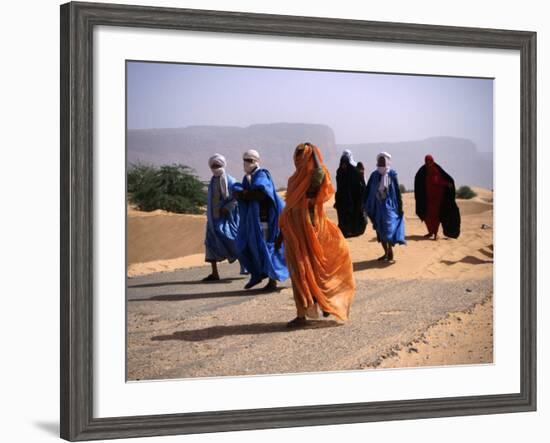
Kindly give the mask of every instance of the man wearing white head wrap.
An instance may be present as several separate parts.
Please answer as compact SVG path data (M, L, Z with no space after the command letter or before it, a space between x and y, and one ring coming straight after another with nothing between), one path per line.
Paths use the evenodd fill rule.
M216 153L209 159L209 166L211 169L214 177L219 177L220 186L222 198L227 198L228 194L228 190L227 177L225 173L226 160L224 156L220 154Z
M380 180L378 191L382 192L389 187L389 172L391 168L391 155L386 152L382 152L377 155L376 161L377 159L377 168L378 172L382 175L382 180ZM384 157L384 161L380 160Z
M260 154L255 150L248 150L243 155L243 165L245 173L242 183L235 184L232 189L238 201L239 207L240 221L237 239L237 245L240 263L249 271L251 276L249 282L245 285L245 289L249 289L258 284L267 277L269 281L263 289L270 291L275 289L278 281L284 281L289 277L283 250L275 250L274 244L279 234L279 227L278 220L284 206L283 201L277 193L269 171L259 166Z
M236 239L239 221L239 217L236 200L232 196L230 189L231 185L235 183L235 179L225 172L226 160L223 155L217 153L208 159L208 164L212 172L212 176L208 188L207 221L205 243L205 261L210 262L212 267L212 273L202 281L216 281L220 280L217 263L227 259L231 263L237 259Z
M249 159L259 162L260 158L260 155L258 151L253 149L250 149L243 154L243 159Z
M390 166L391 155L386 152L382 152L377 155L377 169L371 173L367 186L366 211L373 224L373 226L377 233L377 240L382 244L384 251L384 255L378 259L394 263L393 245L397 244L405 244L405 231L402 200L396 173Z
M260 156L258 151L252 149L247 151L243 155L243 169L246 174L250 182L252 174L259 169L260 165L259 164Z

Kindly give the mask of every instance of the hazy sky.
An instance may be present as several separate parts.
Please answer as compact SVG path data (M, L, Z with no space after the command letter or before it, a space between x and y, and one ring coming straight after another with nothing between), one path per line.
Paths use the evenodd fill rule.
M127 72L128 110L128 129L182 127L196 125L245 126L258 123L273 123L282 122L327 124L334 130L337 144L410 141L436 136L453 136L471 139L481 151L493 151L493 82L489 79L480 79L297 70L212 66L159 63L129 62Z

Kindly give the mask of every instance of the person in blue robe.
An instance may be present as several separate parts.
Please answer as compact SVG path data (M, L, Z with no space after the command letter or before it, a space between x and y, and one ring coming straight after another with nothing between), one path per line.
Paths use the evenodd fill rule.
M237 203L232 194L231 188L237 180L225 172L226 160L222 154L216 154L209 159L209 166L213 174L208 187L207 214L207 220L205 242L205 261L210 263L212 268L211 274L204 278L204 282L220 280L217 263L226 260L231 263L238 259L236 240L239 223L239 216ZM241 273L244 271L241 265Z
M279 217L284 207L284 203L277 193L269 171L259 166L260 155L256 150L249 150L243 154L243 163L245 174L242 183L233 184L232 190L238 202L240 221L236 239L238 257L241 263L250 274L250 281L245 285L245 289L250 289L266 278L270 280L263 289L268 291L273 290L277 287L277 281L283 281L289 278L289 275L284 256L284 246L277 250L275 248L275 242L279 235Z
M365 208L370 219L377 234L377 240L381 243L384 250L384 255L377 260L383 261L394 262L394 257L393 246L396 244L405 244L405 223L403 211L403 205L396 171L390 167L391 155L386 152L383 152L377 155L377 169L371 173L367 186Z

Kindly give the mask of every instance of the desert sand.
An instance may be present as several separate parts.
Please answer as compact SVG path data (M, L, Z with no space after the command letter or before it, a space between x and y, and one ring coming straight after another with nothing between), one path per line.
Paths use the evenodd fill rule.
M438 366L464 364L489 363L493 361L493 303L491 295L482 302L463 312L454 312L448 314L413 340L404 345L398 344L391 348L388 353L382 355L369 367L378 368L393 368L427 366Z
M156 272L174 269L176 264L171 265L161 263L166 260L177 259L205 251L203 247L206 217L201 215L175 214L160 210L149 212L140 212L129 206L127 213L127 255L128 265L138 264L142 266L150 262L157 263L146 268L150 270L138 272L140 274L146 272ZM186 261L180 266L187 266L196 265L196 261L192 262Z
M395 247L396 264L376 270L376 278L399 278L403 277L434 278L461 278L492 276L493 241L493 197L491 191L480 188L474 188L477 196L469 200L457 200L461 212L462 222L461 236L458 240L446 239L441 232L439 241L426 241L421 237L426 233L425 226L414 214L414 193L404 193L403 200L406 222L406 234L408 245ZM164 211L142 212L129 208L128 215L128 276L132 277L153 273L204 265L204 237L206 217L198 215L172 214ZM354 262L370 260L381 255L382 249L376 242L376 235L369 223L365 235L348 240L352 256ZM332 208L333 199L325 205L329 217L337 223L336 211ZM361 278L366 275L360 269L355 278ZM487 229L482 229L482 225L486 225ZM482 266L470 266L474 264Z
M458 200L462 218L461 236L455 240L440 236L437 241L423 239L426 228L414 214L414 194L403 194L407 245L395 247L396 263L388 265L375 261L383 252L369 223L365 235L348 240L358 287L367 292L378 287L383 294L390 287L402 287L403 298L409 289L411 298L382 303L373 295L363 297L358 289L350 321L342 328L334 329L333 337L341 336L343 349L351 346L354 356L334 357L335 367L312 357L312 370L328 370L449 365L456 364L491 363L493 359L492 281L493 269L493 193L476 187L477 196L470 200ZM167 214L161 211L146 214L130 209L128 215L128 282L150 282L133 287L171 287L176 293L150 296L128 304L128 374L130 379L141 379L257 373L273 373L273 367L261 367L261 353L257 354L256 365L241 369L238 359L230 360L231 351L219 354L211 340L221 340L217 345L231 350L245 346L247 355L253 351L276 352L298 343L278 328L293 316L292 294L288 284L278 295L276 306L268 296L259 294L244 300L240 290L229 291L226 296L239 297L240 305L212 305L215 295L206 297L195 292L183 297L182 289L169 282L170 275L199 277L207 274L204 261L203 243L205 224L205 216ZM297 368L294 361L283 362L276 372L295 372L308 369ZM386 332L378 337L375 344L368 338L354 337L355 349L349 341L348 334L375 336L378 330ZM184 356L202 361L199 367L182 367L181 361ZM227 280L227 287L244 284L236 275ZM336 222L336 213L329 201L326 206L328 216ZM170 307L153 307L152 302L169 302ZM195 310L180 303L197 300ZM369 325L360 324L358 317L371 319ZM329 324L320 320L318 327L326 331ZM305 330L292 334L308 336L311 331ZM430 304L422 317L423 303ZM447 294L458 301L443 300ZM431 293L423 298L423 288ZM182 309L177 316L174 309ZM396 327L391 329L393 319Z

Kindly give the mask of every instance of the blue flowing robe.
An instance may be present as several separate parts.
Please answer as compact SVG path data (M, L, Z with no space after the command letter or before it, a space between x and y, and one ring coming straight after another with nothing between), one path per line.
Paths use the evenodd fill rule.
M268 171L264 169L259 169L252 176L251 184L244 176L243 182L233 185L233 191L254 190L261 190L269 200L268 223L269 236L265 240L260 218L260 202L239 200L238 204L240 219L236 241L239 261L251 273L251 280L259 280L266 277L281 281L286 280L289 276L284 255L283 245L279 250L275 250L274 244L280 233L278 219L284 207L284 203L277 193L272 179Z
M374 229L376 230L379 242L388 242L392 245L399 244L405 244L405 225L404 216L399 214L400 191L396 173L393 169L389 171L390 182L385 199L381 200L378 195L378 187L382 176L376 169L370 176L367 186L367 195L365 207L367 213L373 224Z
M228 196L225 200L222 196L218 204L218 209L226 208L230 213L225 217L214 218L213 195L215 177L212 177L208 187L207 221L205 242L206 254L206 261L211 262L219 262L226 259L230 262L234 262L238 257L236 241L239 223L239 214L237 205L232 195L231 188L235 181L230 175L226 175L228 187Z

